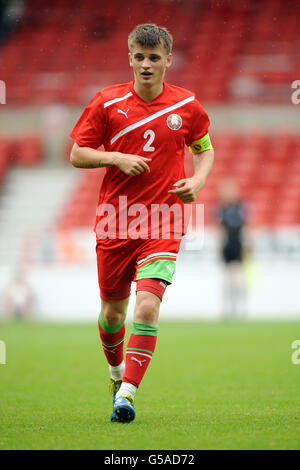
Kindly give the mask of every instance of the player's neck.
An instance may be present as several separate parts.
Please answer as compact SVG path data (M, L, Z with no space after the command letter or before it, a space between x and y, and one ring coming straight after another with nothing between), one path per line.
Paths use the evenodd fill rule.
M144 101L149 102L153 100L162 93L164 86L163 82L157 85L156 84L152 86L144 86L136 81L134 83L134 90L139 97L144 100Z

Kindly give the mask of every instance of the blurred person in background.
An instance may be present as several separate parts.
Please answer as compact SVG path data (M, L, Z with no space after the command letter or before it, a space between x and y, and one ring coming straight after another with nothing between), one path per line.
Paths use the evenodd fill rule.
M34 295L33 290L25 276L25 273L21 270L17 270L13 277L4 290L3 294L4 304L4 308L5 316L9 319L13 319L18 320L22 319L27 320L32 318L33 313Z
M219 235L220 253L223 266L223 306L222 317L224 320L233 319L240 319L244 317L246 313L246 280L243 267L243 263L250 252L249 236L246 232L247 211L245 203L241 200L238 187L236 183L233 179L227 178L221 181L219 187L219 193L220 201L217 210L217 217L219 224Z

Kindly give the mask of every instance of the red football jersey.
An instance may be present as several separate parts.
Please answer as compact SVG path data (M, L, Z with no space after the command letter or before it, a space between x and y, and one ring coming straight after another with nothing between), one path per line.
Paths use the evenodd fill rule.
M193 93L187 90L165 83L162 93L150 102L146 102L135 93L134 82L107 87L96 94L88 104L73 130L71 136L79 146L85 146L98 149L102 144L106 151L114 151L147 157L153 159L148 164L150 171L136 176L126 176L117 166L106 167L106 173L100 190L95 229L98 239L111 238L125 238L136 233L136 227L142 238L152 237L157 238L162 235L163 215L158 213L160 207L179 207L183 211L183 202L175 195L167 193L172 189L175 182L185 177L184 166L184 145L189 146L208 132L209 118ZM184 227L179 229L174 221L172 212L171 217L170 233L184 233Z

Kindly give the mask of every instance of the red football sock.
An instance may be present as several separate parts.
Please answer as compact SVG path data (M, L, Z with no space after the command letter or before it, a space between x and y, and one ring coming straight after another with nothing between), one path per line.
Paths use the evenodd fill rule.
M102 343L103 350L108 362L112 366L117 366L122 363L124 357L123 350L123 346L125 334L125 323L123 322L115 327L108 327L104 322L100 314L98 321L99 330L100 336Z
M126 351L126 363L123 378L123 382L132 383L135 387L139 387L141 381L148 367L156 345L158 327L146 324L134 322L133 332L130 337Z

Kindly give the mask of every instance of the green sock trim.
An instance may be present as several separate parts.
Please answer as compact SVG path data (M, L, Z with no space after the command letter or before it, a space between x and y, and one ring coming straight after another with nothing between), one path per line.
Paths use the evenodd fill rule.
M158 336L158 326L155 326L147 324L135 322L133 322L133 334L138 335Z
M107 326L103 319L101 314L100 312L99 318L99 322L101 326L101 327L105 332L110 333L114 333L120 330L124 324L125 323L125 319L119 324L113 327L109 327L108 324Z
M140 351L150 353L152 355L153 353L154 352L146 349L137 348L133 348L127 347L127 350L130 351Z

